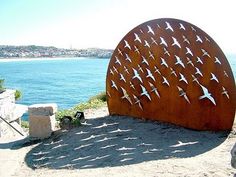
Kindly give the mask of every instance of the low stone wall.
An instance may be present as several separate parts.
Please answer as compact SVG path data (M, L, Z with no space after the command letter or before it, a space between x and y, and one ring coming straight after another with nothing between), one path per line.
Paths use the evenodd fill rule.
M13 90L7 89L6 91L0 94L0 116L6 120L8 122L9 122L21 132L23 133L23 131L21 128L20 124L21 116L28 111L28 107L24 105L20 105L15 103L15 90ZM2 120L0 118L0 137L7 136L11 136L15 134L16 132L7 124Z

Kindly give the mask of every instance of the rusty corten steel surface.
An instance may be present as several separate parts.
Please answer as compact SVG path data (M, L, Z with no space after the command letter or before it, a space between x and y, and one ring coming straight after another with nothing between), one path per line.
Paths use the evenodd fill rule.
M230 130L234 120L236 100L235 81L229 64L225 56L222 51L213 39L199 28L187 22L175 19L158 19L146 22L136 27L127 34L119 43L113 54L108 67L106 83L106 88L108 100L108 106L110 114L124 115L168 122L193 129L202 130Z

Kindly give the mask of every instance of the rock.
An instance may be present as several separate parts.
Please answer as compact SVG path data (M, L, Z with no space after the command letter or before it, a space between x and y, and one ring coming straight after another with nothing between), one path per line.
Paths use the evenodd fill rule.
M36 104L29 106L29 115L31 114L35 115L39 115L46 116L55 114L57 111L57 104L53 103L48 103L50 104Z
M53 131L55 131L56 122L55 118L55 114L57 110L57 105L53 103L51 104L37 104L29 106L29 135L31 138L35 138L42 139L50 137Z

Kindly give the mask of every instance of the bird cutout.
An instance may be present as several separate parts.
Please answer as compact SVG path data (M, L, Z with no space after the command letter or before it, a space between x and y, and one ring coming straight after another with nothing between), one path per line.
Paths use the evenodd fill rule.
M187 64L191 64L194 68L194 65L190 58L189 57L185 57L187 58Z
M197 56L197 63L199 63L203 64L203 63L200 57Z
M162 84L166 84L166 85L170 86L170 85L167 79L163 76L162 75L163 80Z
M209 93L208 89L202 85L200 84L199 84L202 89L203 93L203 95L199 97L199 100L206 98L209 99L216 107L216 103L214 99L211 95L211 93Z
M216 74L211 73L211 77L210 80L215 81L218 83L219 83L219 81L215 75Z
M144 33L142 29L141 28L140 31L143 35Z
M158 44L154 38L152 37L151 36L152 43L150 44L154 44L158 45Z
M112 69L110 69L110 74L114 75L114 71L113 73Z
M119 48L118 49L118 53L122 56L123 56L123 54Z
M188 82L184 76L183 74L179 73L180 74L180 78L179 81L181 82L182 81L186 83L187 85L188 83Z
M139 34L134 33L135 38L134 41L134 42L137 41L141 43L142 43L142 42L139 36L137 35Z
M176 55L175 54L176 61L175 65L181 65L184 69L185 67L185 66L180 57Z
M168 64L166 63L165 59L161 57L161 65L163 65L167 68L168 68Z
M147 60L143 55L142 58L142 63L148 65L149 67L149 64Z
M139 107L142 111L143 109L140 99L138 99L138 97L133 94L133 97L135 101L134 104L138 104Z
M171 75L175 75L177 78L177 76L176 72L172 69L174 68L170 68L171 72Z
M154 81L156 81L150 70L146 68L147 74L146 78L150 78Z
M141 66L139 64L138 66L138 70L142 72L143 74L144 72Z
M132 102L128 94L127 95L127 91L122 87L121 88L123 93L123 97L122 95L121 99L125 99L128 100L131 105L132 105Z
M206 41L210 42L210 40L205 36Z
M134 89L135 91L135 88L132 82L130 82L130 87Z
M151 59L155 60L153 53L150 51L149 52L149 58L153 58Z
M185 37L187 36L182 35L183 39L183 42L185 42L189 44L190 44L190 41Z
M203 43L203 42L199 35L196 35L196 42L198 42Z
M129 72L126 66L124 66L124 70L128 75L129 73Z
M160 37L161 42L160 43L161 46L162 44L166 46L167 48L168 46L166 42L163 37Z
M129 44L126 40L124 40L125 44L124 48L129 48L130 51L131 49L131 48Z
M133 79L137 78L142 84L143 82L137 70L133 68L132 67L134 74L135 75L131 78Z
M191 75L193 79L193 82L197 82L195 83L200 84L197 78L193 75Z
M146 89L143 85L140 84L142 91L141 95L139 96L146 96L151 102L151 98Z
M154 36L155 34L152 28L148 25L147 24L148 32L146 33L152 33Z
M168 29L172 31L173 33L174 31L172 27L169 23L170 22L165 22L167 27L164 29L168 30Z
M188 55L189 53L192 57L193 55L193 54L191 50L189 49L191 48L186 47L186 51L188 51L184 54Z
M144 46L150 48L150 45L149 44L145 39L144 42L145 43Z
M118 88L116 84L112 79L111 82L112 83L111 87L116 89L117 91L118 89Z
M118 72L116 68L116 67L113 66L113 71L117 73L118 75Z
M154 70L155 68L154 73L158 73L158 74L162 75L158 68L155 66L154 65Z
M215 62L214 63L221 65L221 64L220 60L216 57L215 58Z
M135 50L134 51L140 54L140 52L138 48L136 48L138 47L134 45Z
M229 95L225 88L222 86L222 90L223 90L221 94L224 95L229 99Z
M186 30L183 24L181 23L179 23L180 27L178 28L181 29Z
M158 24L157 23L157 27L161 29L160 25Z
M173 41L172 46L179 46L177 47L181 48L181 45L180 44L175 37L172 37Z
M164 47L163 50L164 50L164 54L170 56L170 54L168 50Z
M160 94L159 94L157 89L150 81L149 84L151 88L151 93L154 92L160 99Z
M121 67L121 63L117 56L115 56L116 61L115 62L115 63L120 65Z
M120 73L120 80L123 80L126 84L126 81L123 75L123 74Z
M196 71L195 73L197 76L197 74L201 76L202 78L203 76L203 75L199 69L200 68L195 67Z
M107 93L108 97L111 97L110 93L108 92L110 91L105 92Z
M186 93L181 87L177 86L177 87L179 91L179 95L180 97L184 97L184 98L190 105L190 101Z
M229 77L226 71L224 71L224 76Z
M201 49L202 53L203 53L202 56L209 56L207 57L211 58L209 54L205 49Z
M192 31L195 31L196 33L196 29L192 26L191 27Z
M130 62L131 63L132 63L131 59L128 54L125 54L126 56L125 60Z

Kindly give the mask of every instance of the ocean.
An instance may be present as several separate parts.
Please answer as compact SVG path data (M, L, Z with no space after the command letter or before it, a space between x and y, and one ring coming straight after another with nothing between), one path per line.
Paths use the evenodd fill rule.
M4 62L0 62L0 78L4 78L5 80L4 84L6 88L19 89L23 95L22 99L18 101L19 104L23 104L28 105L40 103L57 103L59 108L60 109L64 109L69 108L79 103L84 102L93 96L105 90L105 85L106 73L109 62L109 59L87 58L81 58L50 59L34 60L28 60Z
M28 105L39 103L57 103L59 108L62 109L70 108L76 104L87 101L92 96L105 90L106 71L109 63L109 59L85 58L78 58L50 59L34 60L0 62L0 78L5 78L5 87L15 89L19 89L23 94L23 98L17 103ZM236 55L227 55L228 61L229 61L235 77L236 75Z

